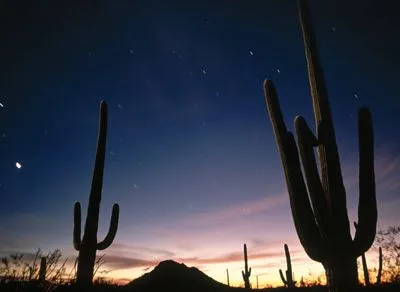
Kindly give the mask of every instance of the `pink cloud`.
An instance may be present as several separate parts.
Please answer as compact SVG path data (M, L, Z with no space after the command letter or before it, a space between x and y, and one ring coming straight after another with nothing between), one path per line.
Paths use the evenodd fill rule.
M148 260L140 258L112 255L106 255L104 258L106 267L114 270L123 269L127 269L141 267L145 267L146 270L157 265L161 261L157 260ZM242 250L237 252L227 253L220 256L212 257L172 257L172 260L176 261L176 262L194 265L196 266L201 265L201 266L205 265L224 263L243 261L243 254ZM267 251L261 252L249 253L249 258L253 260L260 259L266 259L271 258L282 257L283 253L282 251ZM299 251L294 251L292 255L296 255Z
M212 212L208 212L195 215L189 218L190 222L197 222L201 223L210 222L218 222L235 219L247 215L251 215L261 213L275 208L284 204L289 204L288 197L286 194L281 194L279 195L269 196L256 200L250 201L246 201L242 203L234 205L229 206Z
M112 246L108 249L110 252L125 253L123 254L130 253L135 253L143 254L143 253L147 254L163 256L169 256L171 257L175 255L174 253L165 249L148 247L147 246L137 245L127 244L119 242L116 242L112 244Z
M104 257L105 265L108 269L117 270L133 268L140 267L145 267L158 265L159 261L153 260L147 260L139 258L122 256L114 255L107 255Z

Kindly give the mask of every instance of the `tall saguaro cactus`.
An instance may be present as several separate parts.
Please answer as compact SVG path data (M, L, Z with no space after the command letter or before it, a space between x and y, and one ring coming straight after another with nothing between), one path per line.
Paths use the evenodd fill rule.
M377 213L375 187L373 131L371 114L367 108L360 108L358 120L359 144L359 188L358 227L354 239L352 239L347 211L345 191L329 102L322 69L319 62L316 42L311 24L307 0L298 0L299 14L303 35L316 128L315 136L303 117L298 116L295 120L295 127L298 139L298 146L293 135L286 127L274 85L269 79L264 82L265 97L284 171L290 202L294 224L301 243L310 258L321 263L324 267L330 291L350 291L355 289L358 284L357 265L356 259L371 247L376 233ZM320 172L314 155L314 147L317 148L320 166ZM304 171L304 177L302 172L301 163Z
M103 179L106 145L107 121L107 105L103 100L100 105L100 116L98 138L96 157L90 194L84 233L81 241L81 207L79 202L76 202L74 208L74 227L73 234L74 248L79 251L77 273L77 277L76 281L78 285L91 285L93 277L94 267L96 256L96 250L103 250L109 247L112 243L115 237L117 231L119 214L119 207L117 203L113 205L111 220L109 229L107 234L103 241L99 242L97 240L98 225Z
M296 281L294 281L293 276L291 261L289 249L287 244L284 244L285 256L286 257L287 269L285 273L286 275L286 279L281 269L279 269L279 273L282 281L286 287L290 288L294 288L295 286Z
M244 244L244 256L245 268L243 272L242 270L242 274L245 286L245 289L250 289L250 280L251 270L251 266L249 269L248 266L247 247L246 244Z

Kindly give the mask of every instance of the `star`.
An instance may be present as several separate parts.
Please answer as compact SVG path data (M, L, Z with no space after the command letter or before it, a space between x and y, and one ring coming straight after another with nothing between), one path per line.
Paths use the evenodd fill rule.
M16 162L15 165L17 169L21 169L22 168L22 164L18 162Z

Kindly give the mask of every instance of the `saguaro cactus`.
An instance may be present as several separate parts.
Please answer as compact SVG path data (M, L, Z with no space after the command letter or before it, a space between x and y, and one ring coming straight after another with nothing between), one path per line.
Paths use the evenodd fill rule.
M364 252L361 256L362 260L362 264L364 277L365 285L369 287L370 283L368 267L365 255L365 253ZM382 264L382 250L380 246L379 248L378 266L378 270L376 282L378 284L382 283L381 282ZM354 222L354 225L357 230L358 226L357 222Z
M47 264L46 257L41 257L39 273L39 281L44 282L46 280Z
M244 256L245 268L243 272L242 270L242 274L245 286L245 289L250 289L250 278L251 272L251 268L252 267L248 268L247 248L246 244L244 244Z
M282 281L286 287L290 288L294 288L295 286L296 281L293 280L293 275L291 263L290 253L287 244L284 244L285 255L286 257L287 269L285 273L286 275L286 279L281 269L279 269L279 273Z
M382 267L383 256L382 255L382 249L383 248L379 247L379 255L378 262L379 262L378 266L378 270L376 284L381 284Z
M109 229L107 234L103 241L98 242L97 237L101 196L103 180L103 174L105 158L107 125L107 105L103 100L100 105L100 115L98 139L96 156L88 207L84 233L81 241L81 207L79 202L76 202L74 208L74 229L73 234L74 248L79 251L76 283L82 285L89 285L92 283L96 254L96 250L103 250L109 247L112 243L115 237L117 231L119 214L119 207L117 203L113 205L111 220Z
M346 194L343 181L330 107L324 81L323 71L319 63L316 43L310 20L307 0L298 0L300 21L303 34L311 93L317 134L314 135L304 119L299 116L294 120L298 139L298 148L292 133L287 130L274 85L269 79L264 82L265 97L284 171L290 202L294 224L301 243L310 258L321 263L324 267L330 291L353 291L358 284L357 265L356 259L372 245L376 234L377 212L375 190L373 133L371 115L367 107L359 108L359 198L358 218L359 226L353 240L351 235L346 203ZM314 147L317 147L320 166L320 172L314 155ZM302 171L301 162L304 170L305 182Z

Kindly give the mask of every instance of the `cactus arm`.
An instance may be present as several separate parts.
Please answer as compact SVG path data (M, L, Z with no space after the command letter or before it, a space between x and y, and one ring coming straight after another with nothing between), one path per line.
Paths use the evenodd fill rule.
M74 206L74 221L73 238L74 248L78 251L80 250L81 244L81 207L79 202L76 202Z
M366 285L368 286L370 284L369 277L368 268L366 258L364 253L362 253L361 256L363 272L365 284ZM359 227L357 223L358 222L354 222L354 226L357 233L357 231Z
M317 139L309 128L305 119L298 115L295 119L295 126L298 139L298 147L307 183L309 196L312 204L313 210L319 229L320 234L324 235L326 238L330 230L329 216L330 211L324 194L323 186L322 186L315 157L313 147L318 145Z
M265 80L264 85L264 91L268 112L272 123L278 149L280 154L290 201L291 209L296 230L300 240L306 252L311 259L318 261L322 260L321 240L308 197L308 195L301 169L298 152L295 140L292 133L286 130L286 126L284 122L282 113L274 85L271 80Z
M309 81L314 110L315 122L317 129L317 135L319 144L317 149L321 168L321 179L327 201L332 211L332 221L335 226L341 226L341 228L335 230L336 232L335 236L340 236L350 242L350 227L346 204L346 194L343 181L338 150L336 142L331 112L322 68L319 60L317 46L315 37L311 23L311 19L307 1L303 0L298 0L299 15L304 42Z
M281 269L279 269L279 271L280 277L285 286L289 285L288 284L285 278Z
M295 175L287 179L288 190L292 214L294 221L295 227L301 243L303 246L308 256L312 259L321 262L326 258L325 252L324 243L319 232L308 196L307 190L304 181L300 166L298 159L295 161L296 171ZM298 153L293 135L290 132L288 141L289 147L293 156L293 160Z
M379 262L378 271L376 283L379 284L381 283L382 267L382 249L383 248L379 247Z
M97 245L97 250L103 250L109 247L112 243L116 235L117 230L118 226L119 214L119 206L118 204L114 204L113 206L111 220L108 232L106 236L103 241L99 242Z
M377 213L376 192L374 168L374 145L372 119L370 112L367 108L360 108L359 113L359 185L358 225L354 239L354 244L355 254L357 257L366 252L373 243L376 233Z
M323 72L321 65L320 66L316 41L312 26L309 8L306 1L298 0L299 16L303 36L307 65L309 81L314 110L315 119L318 124L323 119L332 120L327 91L325 84Z
M362 253L361 255L364 278L365 284L367 286L371 285L370 284L369 275L367 263L365 255L365 253ZM356 223L358 222L354 222L354 226L356 230L357 231L359 227L360 226Z
M333 210L338 210L337 214L341 220L346 220L347 216L347 210L344 210L343 206L346 206L346 201L344 185L340 169L340 162L334 132L332 117L322 68L319 59L316 41L313 29L311 23L311 18L307 1L298 0L299 16L303 35L309 80L316 124L317 128L317 136L323 144L318 147L318 151L321 168L322 183L325 188L326 194L330 201ZM335 200L332 200L334 194ZM351 229L348 225L348 231Z

